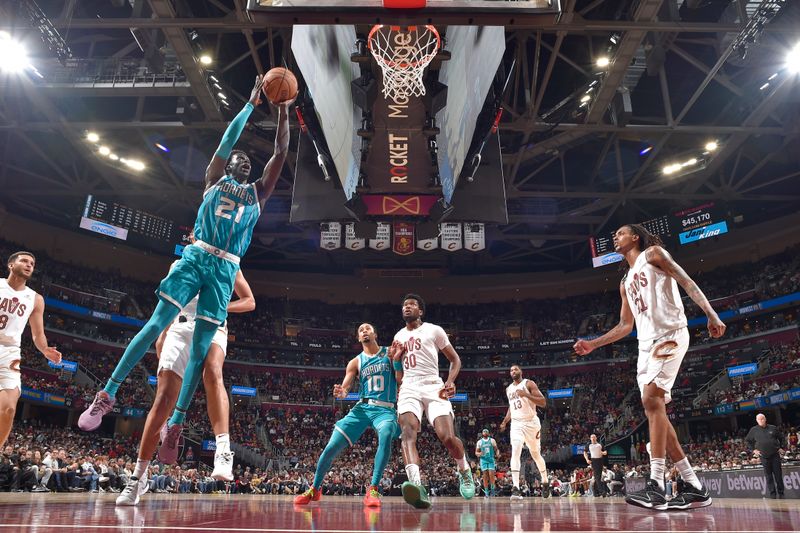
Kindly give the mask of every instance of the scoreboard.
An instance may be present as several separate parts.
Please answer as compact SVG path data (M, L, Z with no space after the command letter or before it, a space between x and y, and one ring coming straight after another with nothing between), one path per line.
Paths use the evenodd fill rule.
M723 210L717 207L712 201L698 206L676 212L671 215L665 215L640 223L650 232L660 237L666 243L670 244L676 241L683 245L728 233L728 227ZM593 268L622 261L623 257L613 250L613 232L591 237L589 243L592 256Z
M109 237L125 241L132 245L146 248L165 253L177 253L178 247L184 244L191 228L179 225L170 219L116 202L98 198L93 195L88 195L84 206L80 224L80 228Z

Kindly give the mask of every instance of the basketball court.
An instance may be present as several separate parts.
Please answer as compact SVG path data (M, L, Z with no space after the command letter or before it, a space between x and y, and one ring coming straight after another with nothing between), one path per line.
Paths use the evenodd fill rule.
M359 497L325 497L321 502L305 507L295 507L289 497L237 495L147 495L137 507L114 507L114 495L53 495L45 499L32 495L0 494L0 513L3 517L2 530L37 533L55 529L94 531L229 531L276 532L303 531L339 533L426 531L640 531L659 532L682 531L732 531L736 532L797 531L800 527L800 510L793 500L718 500L710 507L693 511L671 512L654 512L626 505L621 499L530 499L522 503L510 503L505 497L485 501L480 497L468 503L459 498L434 498L432 509L425 511L412 509L398 497L386 497L380 510L363 508Z

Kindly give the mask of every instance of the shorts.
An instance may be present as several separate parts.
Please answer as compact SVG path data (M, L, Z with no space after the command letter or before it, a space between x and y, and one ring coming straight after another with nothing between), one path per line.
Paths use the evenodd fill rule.
M233 293L234 284L239 265L205 251L197 246L187 246L181 258L161 282L155 294L162 300L183 309L199 292L197 311L197 318L220 325L227 319L227 307Z
M393 431L393 439L399 437L399 425L397 421L397 412L393 409L386 407L365 404L359 402L353 407L345 417L335 423L335 430L343 435L351 446L355 444L365 431L370 427L374 428L376 432L387 424L391 424Z
M483 461L481 458L480 465L480 469L482 472L485 471L495 471L496 469L496 463L493 461L489 462Z
M541 424L539 418L537 417L530 421L511 421L510 436L512 447L520 446L524 442L528 447L531 453L536 452L540 452L541 448Z
M20 369L21 351L19 347L13 346L0 346L0 390L7 390L18 389L21 393L21 373Z
M158 364L157 375L163 370L169 370L173 372L183 379L190 354L194 330L194 326L193 322L172 324L165 338ZM228 332L226 327L221 327L217 329L211 343L216 344L222 349L224 355L226 353L228 337Z
M671 403L671 389L675 381L680 367L689 346L690 335L687 328L680 329L671 331L655 339L639 342L639 352L637 366L637 380L642 396L644 387L650 383L655 383L658 388L665 391L665 403Z
M445 415L455 415L450 401L442 399L439 394L445 385L439 376L416 380L404 380L401 385L398 397L398 415L409 412L413 413L422 423L424 413L427 417L429 424L433 425L436 418Z

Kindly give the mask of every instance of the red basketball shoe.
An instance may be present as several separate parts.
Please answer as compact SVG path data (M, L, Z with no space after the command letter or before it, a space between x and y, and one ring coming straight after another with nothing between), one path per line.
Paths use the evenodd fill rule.
M381 505L380 494L375 486L370 486L363 500L363 504L368 507L380 507Z
M311 502L315 502L321 500L321 491L311 487L304 493L295 497L294 502L295 505L306 505Z

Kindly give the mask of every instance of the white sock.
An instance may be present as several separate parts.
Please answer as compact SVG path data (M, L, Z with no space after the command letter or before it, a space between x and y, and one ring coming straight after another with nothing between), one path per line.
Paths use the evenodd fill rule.
M519 484L520 472L518 471L513 471L512 469L512 477L513 485L515 488L519 488Z
M698 490L702 488L702 485L689 462L687 457L683 457L685 458L675 463L676 468L678 468L681 477L685 482L690 484Z
M215 440L216 438L216 451L221 453L230 451L230 437L228 433L224 433L222 434L216 435Z
M471 469L470 468L469 464L465 456L464 455L461 459L457 460L457 466L460 472L467 470Z
M409 464L404 467L408 476L409 482L419 485L421 484L420 474L418 465L414 464Z
M140 480L145 475L150 464L150 460L146 460L138 459L135 466L132 476Z
M664 477L666 469L666 458L651 458L650 463L650 478L657 482L661 490L665 490L665 486Z

